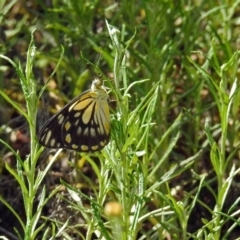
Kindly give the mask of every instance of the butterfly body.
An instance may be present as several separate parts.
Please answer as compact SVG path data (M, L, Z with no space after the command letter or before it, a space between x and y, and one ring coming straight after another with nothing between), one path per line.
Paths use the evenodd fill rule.
M108 101L109 97L106 90L99 79L95 79L92 84L91 88L78 96L71 101L45 123L38 135L39 143L44 146L50 148L64 148L82 152L92 152L101 150L109 141L110 131L110 118Z

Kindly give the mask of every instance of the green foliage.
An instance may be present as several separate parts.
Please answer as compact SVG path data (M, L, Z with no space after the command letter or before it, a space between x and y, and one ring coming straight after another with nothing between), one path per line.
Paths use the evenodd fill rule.
M239 28L238 23L239 1L221 1L217 2L197 1L102 1L51 1L47 3L39 0L26 3L12 0L1 2L0 54L0 115L0 175L16 182L14 193L19 188L23 202L24 215L14 203L12 194L9 199L0 191L0 211L8 209L16 222L0 231L0 238L10 238L13 228L15 239L196 239L235 239L239 220L239 187L237 183L239 172L239 105L240 101L239 80ZM109 89L111 112L111 141L101 152L89 154L77 153L71 154L61 150L48 154L37 143L36 135L45 115L56 110L82 91L91 81L89 66L104 75L104 83ZM71 169L67 175L57 162L64 162L66 158ZM25 130L12 124L17 116L24 120ZM62 177L52 179L50 169L60 172ZM18 145L14 139L21 140L20 136L27 136L27 141ZM44 106L47 92L51 103ZM29 151L23 151L26 144Z

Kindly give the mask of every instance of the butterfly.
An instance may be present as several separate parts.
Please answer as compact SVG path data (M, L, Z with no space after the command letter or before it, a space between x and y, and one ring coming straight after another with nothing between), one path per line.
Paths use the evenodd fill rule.
M39 132L38 137L39 143L44 146L50 148L64 148L82 152L93 152L101 150L108 144L110 137L110 118L108 101L109 97L107 92L100 79L96 77L93 81L90 89L82 93L71 101L47 121Z

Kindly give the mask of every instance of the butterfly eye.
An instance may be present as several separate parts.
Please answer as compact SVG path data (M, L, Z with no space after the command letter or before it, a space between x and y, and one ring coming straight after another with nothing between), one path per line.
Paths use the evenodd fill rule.
M82 152L92 152L101 150L106 146L109 141L110 135L110 118L108 102L108 95L106 89L103 87L100 79L95 79L92 84L91 88L78 96L71 101L47 121L38 134L39 143L44 146L50 148L65 148Z

